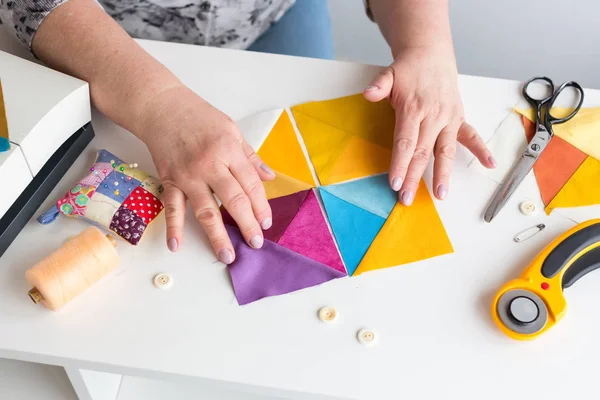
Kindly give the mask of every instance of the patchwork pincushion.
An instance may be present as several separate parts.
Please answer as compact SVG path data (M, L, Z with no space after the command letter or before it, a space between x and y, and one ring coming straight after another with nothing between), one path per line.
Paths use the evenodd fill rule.
M90 169L89 174L74 186L49 210L41 215L37 220L44 225L52 222L61 214L78 218L83 218L110 230L132 244L137 246L147 227L165 209L161 200L163 188L158 179L151 176L137 168L137 164L127 164L119 158L106 150L100 150L97 154L96 161Z

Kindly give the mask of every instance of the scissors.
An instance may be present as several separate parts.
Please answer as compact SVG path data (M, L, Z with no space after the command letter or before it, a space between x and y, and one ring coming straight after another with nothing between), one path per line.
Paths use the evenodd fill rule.
M522 90L522 96L536 109L536 132L523 153L497 191L485 212L484 216L485 222L491 222L514 193L523 180L528 174L554 135L552 125L565 123L574 117L580 109L584 100L584 92L581 86L573 81L565 82L556 89L551 79L547 77L534 77L525 83ZM551 115L551 110L562 91L570 86L578 92L579 98L578 104L570 114L563 118L557 118ZM528 92L529 85L536 81L544 81L551 90L550 96L540 99L532 97Z

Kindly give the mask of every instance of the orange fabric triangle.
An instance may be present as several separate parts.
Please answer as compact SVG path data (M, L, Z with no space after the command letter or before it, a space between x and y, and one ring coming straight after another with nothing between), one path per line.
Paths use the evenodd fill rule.
M304 153L300 145L295 131L287 111L283 111L280 117L272 129L269 135L258 151L258 154L265 163L271 168L289 176L313 186L315 185L313 176Z
M358 275L366 272L410 263L453 252L453 248L427 188L423 180L421 181L413 203L409 208L398 202L385 223L361 261L354 275Z
M276 178L270 181L262 181L266 192L267 199L271 199L284 196L306 190L311 189L313 186L284 174L278 171L275 171Z
M547 207L552 200L586 159L587 155L583 152L561 138L555 135L549 143L534 166L534 171L543 202ZM528 141L532 139L535 133L535 124L523 115L522 118Z

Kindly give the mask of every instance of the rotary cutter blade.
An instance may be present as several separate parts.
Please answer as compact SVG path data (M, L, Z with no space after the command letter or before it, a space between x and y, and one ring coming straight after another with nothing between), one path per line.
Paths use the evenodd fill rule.
M509 282L502 287L495 297L492 306L492 315L495 322L504 333L515 339L524 340L533 339L552 327L563 317L566 311L566 301L562 290L569 287L586 274L600 267L600 218L579 224L556 239L543 250L522 273L520 278Z

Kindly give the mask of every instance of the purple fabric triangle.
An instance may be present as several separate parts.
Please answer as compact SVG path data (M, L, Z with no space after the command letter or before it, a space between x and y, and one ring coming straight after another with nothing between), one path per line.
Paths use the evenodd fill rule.
M225 226L233 244L236 254L236 260L228 267L237 300L241 306L263 298L287 293L317 285L346 275L342 273L294 252L266 239L263 246L260 250L252 249L247 245L238 229L230 226Z
M272 212L272 217L273 225L267 230L263 231L264 238L277 243L288 226L300 208L307 196L310 190L306 190L289 195L276 198L269 200ZM237 225L230 214L222 207L222 214L224 223L237 228Z
M282 236L278 243L282 246L328 266L345 274L346 271L342 262L340 256L326 222L315 194L311 191L308 195L304 203Z

